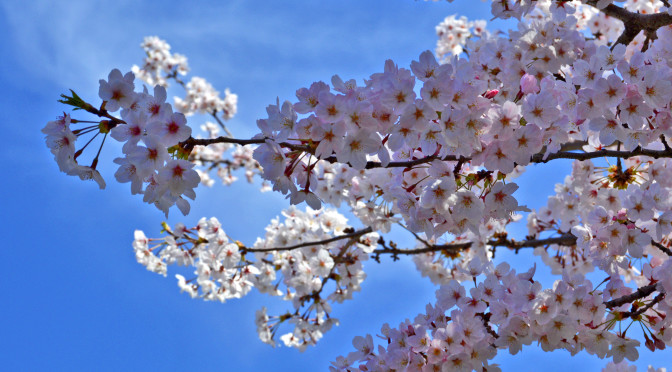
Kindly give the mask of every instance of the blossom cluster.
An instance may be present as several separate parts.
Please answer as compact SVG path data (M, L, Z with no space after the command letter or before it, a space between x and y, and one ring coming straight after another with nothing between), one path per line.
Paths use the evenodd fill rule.
M215 181L210 177L210 172L216 169L215 173L225 185L230 185L238 179L234 172L243 169L246 180L250 183L263 171L257 161L253 159L253 149L248 146L244 146L226 143L216 143L208 146L196 146L189 156L189 160L196 165L195 169L201 179L202 184L209 187L213 185ZM221 132L221 127L211 122L207 122L201 126L201 130L207 134L204 138L214 139L219 137ZM269 191L269 186L264 182L260 191Z
M75 145L77 138L77 134L81 132L81 129L74 132L71 129L72 120L69 114L65 114L53 121L48 122L42 131L46 136L45 138L47 146L54 156L60 171L69 175L78 176L83 180L94 180L102 190L106 187L106 183L100 174L95 168L97 160L89 166L81 165L77 162L77 153Z
M166 41L154 36L149 36L144 38L140 46L144 49L146 56L141 67L136 65L132 66L132 71L139 79L144 81L151 86L159 85L167 87L170 76L176 77L178 74L183 76L187 74L189 70L186 56L176 53L171 53L171 47Z
M223 99L219 97L219 92L215 90L213 86L204 79L199 77L193 77L186 85L186 95L185 100L175 96L175 104L176 108L187 115L198 113L202 114L207 113L215 115L220 113L224 120L229 120L237 113L237 95L231 93L228 87L225 91L225 95Z
M549 289L542 289L541 283L531 280L535 270L516 275L505 262L494 268L481 246L474 244L456 260L457 255L429 253L416 256L415 261L420 271L442 286L436 291L437 303L411 322L407 321L394 330L385 325L381 331L389 346L374 351L371 338L364 354L360 337L352 343L358 351L336 359L334 370L347 370L359 360L370 371L393 369L430 370L435 367L445 370L493 370L487 361L496 355L496 349L506 349L514 355L525 345L536 342L546 351L562 348L573 354L583 350L601 358L612 357L614 361L606 370L622 366L622 359L637 360L639 342L613 326L623 320L641 322L646 347L653 350L672 346L671 321L672 300L666 295L672 288L672 251L668 249L671 231L668 183L672 178L667 159L658 159L642 164L633 159L622 166L641 182L620 189L612 187L618 170L614 165L607 177L589 161L575 162L572 174L556 187L556 195L549 197L548 205L528 217L529 237L535 237L542 233L572 231L568 243L549 244L534 250L555 273L563 276ZM598 289L584 276L596 268L608 274L605 289ZM637 296L637 305L619 300L638 293L647 287L649 292ZM458 261L453 267L444 267L445 261ZM459 282L475 282L471 290ZM633 282L638 288L629 288L623 281ZM492 235L500 231L501 227L491 226ZM480 318L477 326L472 325L474 316ZM552 256L548 254L549 249L557 252Z
M521 351L523 346L536 342L546 351L565 349L573 355L581 351L603 358L610 357L617 365L625 359L633 361L638 358L638 341L627 336L625 332L614 332L613 327L620 319L619 312L607 310L606 300L620 297L627 293L608 284L604 290L597 289L582 274L570 275L566 273L549 288L543 289L541 283L533 279L535 269L519 274L505 263L496 265L474 261L469 265L475 286L468 288L453 279L438 289L436 305L427 305L426 312L393 328L385 323L381 329L382 344L375 349L372 335L354 338L353 345L356 350L332 362L331 371L386 371L393 370L416 371L499 371L498 365L489 363L499 349L507 350L514 355ZM665 341L652 335L653 339L646 339L654 347L663 348L670 343L669 334ZM665 319L654 313L646 322L655 327Z
M435 53L442 61L446 61L453 56L461 54L464 50L464 46L469 39L473 36L480 37L482 33L487 32L485 28L486 24L485 20L470 21L464 16L458 17L452 15L445 18L440 24L436 26L436 33L438 38Z
M43 131L47 136L47 143L53 152L61 170L68 174L76 174L83 178L95 179L103 189L105 184L96 167L100 150L89 167L78 165L77 159L96 136L102 133L106 139L108 134L114 139L123 143L122 152L124 156L113 160L119 167L114 176L121 183L131 183L131 194L143 194L143 201L155 205L167 214L170 207L175 204L186 215L189 211L189 203L182 197L195 198L194 188L201 182L198 174L193 170L194 164L180 158L171 158L170 152L177 153L177 144L191 137L191 128L186 125L186 117L181 113L172 111L172 107L166 100L166 89L160 85L155 86L152 95L146 88L141 92L135 92L134 75L130 72L123 75L119 70L115 69L110 72L107 80L100 80L99 97L104 101L99 110L84 102L73 92L73 97L65 97L67 103L112 120L102 120L96 125L71 131L70 125L72 121L68 115L54 122L49 122ZM75 141L79 136L92 132L97 134L79 150L75 151ZM109 114L121 110L119 120Z
M264 169L263 177L294 201L309 200L315 208L319 198L319 165L325 162L347 164L370 179L383 181L372 185L374 200L380 198L416 232L423 232L432 237L448 232L460 234L468 230L475 232L497 209L500 218L520 209L513 203L506 208L488 203L485 196L493 182L486 182L478 193L469 189L485 179L513 174L516 167L529 164L536 153L543 156L538 162L563 149L564 144L587 140L596 149L619 141L625 151L658 143L661 135L670 136L671 53L665 46L672 34L669 29L661 29L648 51L628 54L622 44L612 49L585 38L576 28L577 19L568 13L561 24L548 19L520 26L519 30L510 32L509 38L483 37L471 43L469 59L456 59L449 64L439 65L430 52L425 52L411 64L411 70L399 68L391 61L386 62L384 72L373 74L361 87L353 80L345 82L336 75L332 80L333 88L321 81L297 90L297 102L276 103L267 108L268 118L257 121L261 132L257 137L266 141L255 150L255 158Z
M141 46L147 54L141 67L134 65L131 70L137 77L152 86L157 85L167 87L169 80L173 79L185 86L186 92L185 98L175 97L175 106L179 111L188 116L195 113L215 115L220 112L224 120L230 120L237 112L237 94L232 94L227 87L223 100L212 85L203 78L194 76L191 81L185 84L179 79L178 75L186 75L189 70L186 57L180 54L170 52L170 45L165 41L155 36L145 37Z
M207 122L200 127L207 134L206 138L216 138L220 136L220 128L224 129L226 135L232 136L221 120L230 120L237 112L237 103L238 97L227 88L223 99L220 94L206 79L194 76L187 84L178 77L185 74L188 70L186 58L178 54L170 54L170 44L156 37L146 37L141 46L148 55L142 67L133 66L132 70L138 78L151 85L158 84L167 88L169 80L174 80L185 88L185 98L174 97L175 108L187 117L196 114L208 114L217 121L218 126L213 123ZM260 173L260 168L258 164L252 157L250 148L224 143L217 143L207 147L197 146L189 156L188 160L196 164L198 173L203 184L210 186L215 182L210 176L210 171L216 169L216 173L225 185L229 185L237 179L233 172L239 169L245 169L245 175L248 181L252 182L254 175Z
M194 199L196 195L194 189L204 176L208 185L212 183L207 171L215 166L226 184L236 180L231 171L244 167L249 181L260 169L251 156L251 150L237 146L232 161L220 162L232 146L221 144L205 149L194 150L184 146L184 141L191 139L192 129L187 124L186 116L195 113L209 113L218 120L218 112L226 121L236 113L237 97L227 89L223 100L205 79L195 77L186 85L187 95L185 99L175 98L176 106L182 112L173 112L173 106L167 102L166 86L169 78L181 82L177 76L186 74L188 70L186 57L178 54L171 54L169 44L156 37L147 37L141 45L147 53L143 67L134 66L133 71L123 74L117 69L111 71L107 80L100 80L99 97L103 102L99 109L84 101L73 91L71 96L63 95L65 103L103 118L98 122L72 119L68 113L47 124L43 131L46 135L47 145L53 153L61 171L85 179L93 179L102 189L106 185L104 179L96 169L100 152L100 148L90 166L80 165L78 159L88 145L100 134L104 134L101 149L108 134L114 139L123 143L122 152L124 156L113 160L119 167L115 175L118 182L131 184L131 194L143 194L143 200L156 206L167 214L171 206L176 205L185 216L191 208L185 197ZM135 92L135 78L136 74L146 82L155 86L151 94L145 86L141 92ZM94 132L93 138L77 151L75 144L78 137ZM218 135L218 129L211 124L205 124L204 129L211 138ZM90 123L98 124L71 130L71 124ZM205 166L206 170L194 169L194 165ZM119 117L112 116L116 111L120 111Z
M284 344L304 350L307 346L315 344L338 320L330 315L332 303L351 299L353 292L358 291L365 276L361 266L378 242L376 233L349 234L346 218L331 208L318 211L308 209L304 212L292 207L283 211L284 221L275 218L266 229L266 235L249 248L229 238L216 218L201 219L195 228L187 228L180 223L172 229L164 225L167 236L149 240L142 231L136 231L133 246L137 260L149 270L166 276L168 265L184 266L194 270L192 279L176 273L179 288L194 298L221 302L246 295L253 288L272 296L280 296L291 303L292 310L277 316L269 316L265 307L257 312L256 321L261 340L272 345L276 342L275 334L282 323L294 324L293 331L280 337Z
M631 365L624 361L619 363L615 363L611 362L604 367L601 372L636 372L638 367ZM665 372L668 370L663 367L657 369L649 365L646 372Z
M134 244L138 261L152 271L167 275L167 266L175 264L193 268L193 279L177 274L178 286L192 297L221 301L244 296L253 288L292 302L291 311L271 317L264 308L255 317L261 340L275 345L275 334L282 323L292 323L295 330L281 337L284 344L302 349L315 344L337 320L330 316L331 304L350 298L366 277L361 265L369 256L411 254L420 273L439 286L436 302L412 321L381 328L383 344L375 349L371 335L354 339L355 351L334 361L333 370L499 370L491 361L500 349L515 354L535 341L545 350L565 349L573 355L581 351L613 360L606 370L628 369L623 359L636 360L640 343L620 322L638 322L646 348L662 350L672 345L672 295L672 205L670 201L672 149L667 141L672 135L672 19L667 26L630 36L620 20L606 15L613 1L492 1L493 16L522 20L509 34L485 32L483 23L449 16L439 27L438 58L426 50L406 70L389 61L361 84L334 75L329 84L319 81L296 91L296 100L268 105L266 118L256 121L260 132L251 140L235 140L217 117L235 114L235 94L222 99L210 84L198 77L185 84L177 76L187 65L173 61L168 46L153 38L146 40L148 58L140 76L147 81L173 79L188 89L186 99L176 99L176 106L186 113L209 113L230 136L220 136L217 124L204 124L209 146L192 148L184 141L193 140L184 115L173 112L162 86L134 93L133 76L115 70L100 85L100 110L83 101L73 92L64 102L105 118L94 126L71 130L79 121L66 114L42 129L61 171L105 184L96 170L98 154L88 168L76 162L82 151L73 146L79 135L95 132L125 142L116 177L166 212L175 203L185 214L200 178L211 185L207 171L194 170L194 164L216 170L226 184L234 181L233 170L244 168L248 179L259 173L269 187L286 195L292 205L305 202L312 208L303 212L291 207L267 227L265 237L249 247L227 237L216 219L202 219L194 229L179 224L160 239L148 239L138 231ZM519 242L508 238L507 227L529 209L517 203L515 178L524 173L526 165L575 158L572 173L555 190L545 206L528 214L528 237ZM519 274L505 263L494 265L494 252L499 247L531 248L559 279L548 289L534 279L535 268ZM417 248L402 250L377 238L397 222L417 237ZM323 204L348 207L366 228L355 232L335 210L320 209ZM664 11L661 1L627 1L624 8L644 14ZM587 278L596 270L608 277L596 286ZM595 159L603 157L616 158L614 166ZM120 119L110 115L121 108ZM259 144L254 150L240 145Z

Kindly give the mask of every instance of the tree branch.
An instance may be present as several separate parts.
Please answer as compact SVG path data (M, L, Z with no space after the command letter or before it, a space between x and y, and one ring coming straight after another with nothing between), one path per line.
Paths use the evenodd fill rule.
M668 148L661 150L646 149L638 147L630 151L611 150L605 149L589 152L570 152L585 143L581 141L577 143L571 142L564 145L560 151L550 154L545 158L543 152L532 155L530 159L530 163L546 163L552 160L560 159L587 160L596 158L609 157L626 159L637 156L644 156L651 157L655 159L664 158L672 158L672 149ZM457 161L463 163L472 160L470 157L451 155L440 157L432 155L408 161L399 161L391 162L385 166L380 162L368 161L365 167L367 169L380 168L393 168L397 167L406 168L410 168L418 165L430 163L435 160L446 161ZM217 138L205 139L196 139L191 137L180 144L184 149L191 150L195 145L206 146L218 143L230 143L242 145L261 144L265 143L266 139L261 138L255 139L239 139L222 136ZM278 143L281 147L288 148L294 151L301 151L313 154L314 150L312 146L283 142ZM335 156L319 159L331 163L339 162Z
M603 13L608 16L621 20L625 27L624 32L620 35L615 44L629 45L642 30L651 35L655 34L656 30L662 27L672 24L672 16L666 13L642 14L629 11L613 4L609 4L608 6L602 9L597 8ZM591 0L586 3L596 8L598 0Z
M653 30L672 24L672 15L665 13L643 14L629 11L619 6L611 4L603 9L599 10L606 15L620 20L625 24L629 24L640 29ZM596 7L598 0L590 0L586 4Z
M333 242L340 240L346 239L350 239L355 238L373 231L371 227L368 227L363 229L355 231L351 233L346 234L323 240L303 243L285 247L254 248L250 248L243 246L238 245L240 249L243 253L252 252L260 252L283 251L287 251L305 247L327 244Z
M672 258L672 250L671 250L660 243L653 240L652 239L651 244L656 247L669 256L671 256Z
M630 294L608 301L604 303L607 308L611 308L618 307L627 303L630 303L639 299L646 297L655 291L657 284L655 283L637 289L636 291Z
M635 319L636 318L658 303L665 297L665 293L661 292L652 300L644 306L636 310L622 313L620 315L623 319L627 318L631 318Z
M228 137L233 137L233 135L219 117L216 115L217 111L215 109L213 112L209 112L210 114L215 120L218 124L226 133ZM186 90L187 90L186 83L177 76L177 69L175 69L172 73L167 75L168 76L165 77L174 79L174 80Z
M180 143L180 146L186 150L191 151L194 146L207 146L212 144L225 143L237 144L241 145L264 144L267 138L239 139L223 136L215 138L203 139L198 139L191 137ZM312 154L313 150L310 146L290 143L286 142L281 142L277 144L281 146L281 147L288 148L295 151L302 151Z
M516 241L512 239L492 239L485 244L495 247L507 247L511 249L518 250L522 248L527 248L543 246L554 244L566 246L571 246L575 244L577 238L571 234L563 234L562 236L542 239L532 239L520 241ZM385 247L376 249L371 253L376 256L383 254L390 254L394 256L402 255L413 255L425 253L446 251L451 252L459 252L471 248L474 242L466 242L464 243L458 243L439 245L431 245L424 248L414 249L401 249Z

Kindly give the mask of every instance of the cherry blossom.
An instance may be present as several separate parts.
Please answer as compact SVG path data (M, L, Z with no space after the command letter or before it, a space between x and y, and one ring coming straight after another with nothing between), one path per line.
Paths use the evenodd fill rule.
M177 287L193 298L223 302L243 297L255 288L268 295L281 297L289 303L287 312L271 316L263 307L254 318L261 341L306 350L337 324L335 305L352 298L365 281L364 261L411 256L418 271L437 286L436 301L411 320L381 327L379 344L372 335L356 336L351 354L334 358L332 371L376 370L499 370L493 360L500 350L515 354L533 343L545 351L564 349L573 355L581 351L609 361L605 371L631 370L627 363L638 359L642 345L652 351L672 346L672 296L672 214L670 210L672 102L671 16L661 2L565 1L492 1L493 17L518 19L518 27L506 33L487 32L485 23L451 15L438 26L436 55L424 50L408 69L389 60L360 84L334 75L329 83L316 82L296 90L296 99L276 100L257 121L258 133L249 139L235 138L222 121L235 115L237 96L225 90L224 98L203 78L180 79L188 70L185 57L170 52L169 44L153 36L141 44L148 54L142 66L124 74L116 68L99 85L100 104L92 105L72 91L60 101L97 118L93 121L66 113L41 129L61 172L106 185L96 166L107 135L123 143L115 178L167 214L174 204L186 215L199 183L212 185L211 169L228 185L242 168L249 182L258 174L264 181L263 188L282 192L292 204L308 203L306 211L291 206L269 224L264 235L248 246L228 235L216 219L201 219L196 227L163 225L164 237L151 239L138 231L132 244L138 263L163 276L178 265ZM542 205L533 210L518 203L516 177L524 175L526 167L571 158L572 170ZM557 277L552 284L536 280L537 264L519 272L499 260L498 249L510 249L520 255L530 252ZM416 247L402 248L385 237L393 225L400 225L416 239ZM205 139L197 137L186 117L205 112L217 123L204 123ZM165 86L171 80L184 87L186 96L168 104ZM90 164L84 165L81 155L99 134L102 141ZM513 238L508 226L526 218L528 236ZM348 208L362 227L349 227L344 216L327 206ZM152 86L135 92L135 76ZM92 137L81 146L78 138L89 133ZM291 329L278 337L279 328Z

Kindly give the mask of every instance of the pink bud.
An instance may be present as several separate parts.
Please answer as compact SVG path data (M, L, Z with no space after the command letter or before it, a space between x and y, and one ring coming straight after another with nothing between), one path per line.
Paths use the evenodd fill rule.
M487 91L484 95L485 98L490 99L494 98L499 92L499 90L495 89Z
M524 94L535 93L539 92L539 88L537 84L537 79L533 76L529 74L525 74L521 79L520 82L521 90Z
M660 350L664 350L666 348L666 344L661 339L657 338L654 337L654 344L656 348Z
M618 211L616 216L617 220L624 220L626 218L627 214L627 210L626 209L622 209Z
M638 97L640 94L638 88L636 84L629 84L627 85L626 86L626 98Z

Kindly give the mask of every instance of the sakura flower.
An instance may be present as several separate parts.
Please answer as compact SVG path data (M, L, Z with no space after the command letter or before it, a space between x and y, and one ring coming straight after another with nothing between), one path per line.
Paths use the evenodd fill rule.
M340 153L344 145L344 136L346 131L344 122L340 121L335 123L327 124L322 138L319 141L319 143L315 151L315 155L321 158L325 158L330 156L334 153Z
M267 140L266 142L258 147L254 151L254 159L259 162L259 163L263 169L262 178L269 180L274 180L279 178L283 173L285 169L285 160L286 158L282 149L277 143L270 140Z
M408 105L413 103L416 95L413 89L415 81L412 77L401 79L395 79L390 77L389 79L385 80L386 89L385 89L381 98L382 103L396 112L402 112Z
M623 78L625 82L632 84L633 83L637 84L637 83L641 82L645 74L649 67L644 63L645 56L643 52L635 52L629 61L623 60L618 63L617 69Z
M147 127L147 131L158 138L159 140L164 146L169 147L177 144L182 141L184 141L190 137L192 131L190 127L186 125L186 117L181 113L170 113L165 120L151 122Z
M148 116L145 112L131 110L122 112L122 118L127 123L124 125L118 125L111 129L110 136L116 140L121 142L125 142L135 144L146 134L145 131L148 121Z
M325 123L334 123L342 119L345 113L345 100L343 95L335 95L325 90L320 92L318 98L318 103L315 109L316 116Z
M514 183L509 183L505 184L501 182L497 182L490 190L490 191L485 198L485 207L494 217L504 219L508 218L510 214L518 210L521 210L516 199L511 196L518 188L518 185Z
M660 78L660 72L655 70L651 69L644 76L643 80L639 82L636 82L639 92L641 95L651 107L657 109L662 108L670 102L670 96L672 93L672 84L669 80Z
M615 69L619 62L621 62L624 58L626 48L625 45L619 43L614 46L613 50L606 46L602 45L598 47L597 52L594 58L596 59L598 64L603 67L604 70L610 70Z
M529 164L530 160L529 154L536 153L542 149L542 132L538 126L530 124L516 129L513 135L502 149L507 156L509 158L514 161L519 165L525 165Z
M556 100L549 92L543 91L538 94L530 94L526 96L523 105L523 116L528 123L535 124L543 129L550 127L553 122L559 118L560 113L556 106L557 106Z
M71 118L69 114L65 114L57 118L57 120L49 121L46 125L41 131L48 137L53 135L57 135L65 131L68 131L71 123ZM48 142L48 148L53 148L49 144Z
M169 160L169 155L164 145L155 137L151 136L146 136L143 140L145 146L134 145L132 142L127 143L124 147L127 157L129 163L133 164L135 171L142 180L155 171L163 166L165 162Z
M136 166L129 162L127 158L116 158L113 162L120 165L119 169L115 173L115 177L118 182L122 183L131 182L131 194L138 194L142 193L143 179L138 175Z
M437 301L437 305L443 309L448 310L452 308L457 302L457 301L466 296L466 292L464 288L455 280L451 280L447 285L443 285L436 291Z
M344 139L343 151L337 155L338 161L344 163L348 163L355 169L360 170L365 168L367 160L365 155L377 152L381 144L379 139L374 138L374 134L364 131L360 131L349 135Z
M618 106L620 111L619 116L622 122L628 123L629 127L635 129L642 129L645 122L648 117L653 115L653 110L643 99L640 95L635 92L630 91Z
M70 118L66 115L64 118L53 122L49 122L42 132L48 135L45 138L47 146L52 152L61 172L67 173L73 168L77 166L77 164L74 158L75 154L75 143L77 139L76 135L70 130L69 125Z
M195 196L193 189L198 186L200 179L197 173L193 170L194 164L187 161L178 159L179 160L169 160L163 168L159 169L158 174L158 181L167 187L171 195L177 197L184 194L193 199Z
M461 190L456 193L456 197L453 208L453 214L473 221L480 217L484 209L484 202L479 198L470 190Z
M521 77L520 82L520 86L521 92L525 94L534 93L538 93L540 89L538 85L537 80L533 75L526 74Z
M165 118L172 113L172 109L169 103L166 103L166 96L167 96L165 87L157 84L154 88L154 95L148 95L143 105L145 109L148 116L149 121L159 121Z
M435 72L439 66L432 52L428 50L420 54L419 61L412 61L410 66L412 70L416 77L422 81L426 81L430 78L434 76Z
M606 78L600 78L595 84L595 90L597 95L595 99L596 102L601 105L605 105L608 107L616 107L625 96L626 90L624 85L620 78L613 73Z
M318 98L319 94L323 91L329 91L329 86L323 82L319 81L311 84L310 88L302 88L296 91L296 95L299 100L300 101L294 104L294 109L297 113L304 114L313 111L319 102Z
M284 141L293 133L297 118L298 117L292 105L289 101L284 101L281 108L278 99L275 105L269 105L266 109L268 116L266 123L271 130L278 133L274 137L279 141Z
M593 86L597 79L601 77L600 66L597 62L597 60L591 60L590 63L580 59L575 61L572 67L572 82L573 84L589 88Z
M134 81L134 74L129 72L122 76L121 72L117 69L113 69L108 76L108 80L100 80L99 96L103 101L107 102L105 107L108 111L112 112L116 111L120 108L129 108L135 96L133 79Z
M616 337L612 342L611 350L610 348L608 355L612 357L615 363L619 363L625 359L632 361L638 360L639 354L635 346L639 346L640 342L636 340L628 339L624 337Z
M106 187L106 183L100 173L95 169L89 166L75 165L66 172L69 175L74 175L78 176L82 180L92 180L97 183L100 189L104 189Z
M505 152L505 142L501 141L493 141L486 149L482 156L483 156L483 165L488 169L493 171L497 170L505 174L511 173L514 168L514 161L507 156Z
M633 258L641 258L643 254L643 248L649 244L651 240L649 236L636 229L628 229L625 233L622 239L623 246Z

